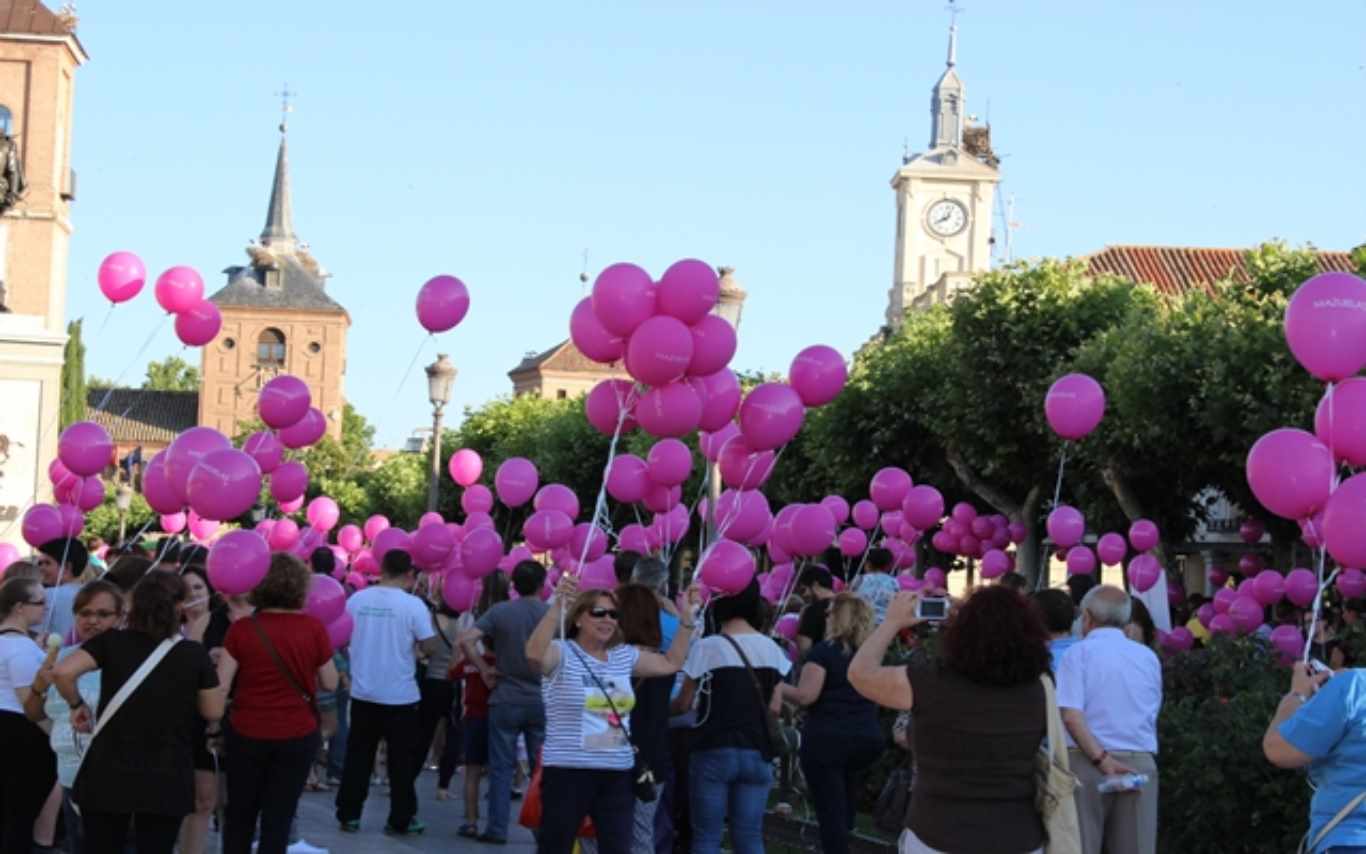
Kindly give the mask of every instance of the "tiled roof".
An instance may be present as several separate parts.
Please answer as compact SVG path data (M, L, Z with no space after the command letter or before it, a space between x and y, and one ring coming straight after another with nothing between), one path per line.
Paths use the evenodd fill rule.
M325 292L323 277L312 272L292 253L278 255L274 262L282 272L280 287L266 287L268 269L257 265L228 267L224 272L230 277L227 285L208 298L219 306L237 306L294 309L344 314L346 310Z
M1158 246L1110 246L1084 258L1089 273L1118 275L1138 282L1151 284L1161 293L1175 295L1197 287L1205 288L1213 283L1230 277L1237 281L1249 280L1246 257L1249 250ZM1349 252L1319 251L1318 256L1320 271L1356 271Z
M568 339L539 354L529 355L513 369L509 372L510 376L538 370L549 370L590 374L617 375L622 372L610 365L604 365L590 360Z
M66 36L71 34L71 29L55 14L49 10L38 0L0 0L0 32L29 34Z
M179 432L197 425L199 391L158 391L142 389L116 389L92 388L87 391L87 416L107 429L116 443L147 442L169 443ZM96 409L102 402L104 407Z

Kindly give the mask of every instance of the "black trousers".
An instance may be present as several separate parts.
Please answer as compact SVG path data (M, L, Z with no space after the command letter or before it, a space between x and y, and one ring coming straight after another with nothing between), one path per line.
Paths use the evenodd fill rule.
M397 705L385 705L352 698L350 728L341 785L336 798L336 816L339 821L360 820L379 744L382 739L387 747L388 778L390 785L390 807L388 823L392 829L406 830L417 811L417 800L412 767L419 727L419 704Z
M847 854L849 836L854 828L860 775L875 760L886 746L881 739L853 738L847 740L817 739L819 749L807 749L805 738L800 758L802 771L807 783L809 798L817 816L823 854Z
M635 803L629 770L619 771L548 767L543 768L541 796L543 807L542 820L538 836L537 854L571 854L578 830L585 816L591 817L595 827L599 854L631 854Z
M415 781L424 767L434 739L437 727L442 720L449 720L455 697L454 682L442 679L424 679L419 682L421 697L419 705L419 729L413 769Z
M149 813L98 813L83 809L82 820L85 854L126 854L131 822L134 845L132 850L139 854L173 854L183 816L168 816Z
M289 831L312 763L321 745L319 731L296 739L266 740L247 738L228 728L227 733L227 802L223 840L225 854L251 854L258 819L260 825L259 854L284 854L289 844Z
M56 759L49 746L47 734L22 714L0 710L0 743L4 750L4 759L0 763L0 854L30 854L33 846L33 825L56 781Z
M445 746L439 763L438 782L439 788L448 789L457 767L463 763L463 719L462 702L463 684L460 680L451 683L453 687L453 700L446 719L446 735Z

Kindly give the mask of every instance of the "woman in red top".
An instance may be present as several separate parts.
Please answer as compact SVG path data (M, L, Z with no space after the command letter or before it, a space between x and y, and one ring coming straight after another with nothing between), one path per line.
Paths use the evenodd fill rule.
M258 817L260 822L258 854L282 854L286 851L290 826L313 759L321 746L316 699L319 682L324 690L335 691L338 679L326 630L318 619L302 613L311 579L310 569L293 555L274 553L268 573L250 595L256 614L233 623L228 631L217 670L222 685L236 683L227 731L226 771L228 803L223 841L226 854L250 854Z

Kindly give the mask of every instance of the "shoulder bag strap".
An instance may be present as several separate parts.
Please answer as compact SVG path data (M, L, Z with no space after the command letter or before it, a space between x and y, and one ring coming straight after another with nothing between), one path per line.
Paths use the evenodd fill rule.
M1319 832L1303 851L1313 852L1329 833L1361 805L1366 799L1366 791L1358 794L1339 811Z
M130 697L181 639L167 639L162 641L124 683L101 711L85 748L78 757L77 772L89 752L89 746Z
M569 641L563 641L564 645L572 652L579 661L584 670L588 673L607 701L615 719L615 726L624 732L628 732L624 724L622 717L615 707L611 694L578 650L576 645Z
M249 619L252 626L279 671L286 679L291 686L307 704L315 719L320 722L321 716L315 696L306 690L301 683L283 661L269 637L260 624L257 617L254 613Z
M771 751L776 753L776 746L772 742L772 736L770 732L767 715L768 703L764 698L763 689L757 677L756 672L740 644L732 637L723 632L718 635L725 639L733 647L740 658L751 680L759 705L762 727L765 737L770 742L769 747Z
M1056 702L1054 684L1047 674L1041 674L1039 678L1044 690L1047 733L1051 753L1055 762L1063 767L1069 767L1069 759L1061 721L1060 710Z

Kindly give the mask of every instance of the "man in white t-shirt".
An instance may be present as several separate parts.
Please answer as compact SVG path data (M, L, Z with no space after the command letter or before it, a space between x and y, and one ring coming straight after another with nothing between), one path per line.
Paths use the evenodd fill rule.
M45 543L39 548L36 563L41 571L47 604L43 627L47 634L56 634L65 640L74 627L75 618L73 612L75 598L82 584L77 580L85 571L89 557L86 547L76 538L60 538Z
M417 750L420 694L416 678L416 647L432 653L438 643L428 606L410 592L414 582L414 569L408 552L393 548L383 556L381 581L351 596L346 607L355 624L350 643L351 691L350 727L341 784L336 799L336 816L343 832L357 832L380 740L387 745L387 765L391 805L385 832L397 835L420 833L426 828L416 817L417 805L414 764Z

